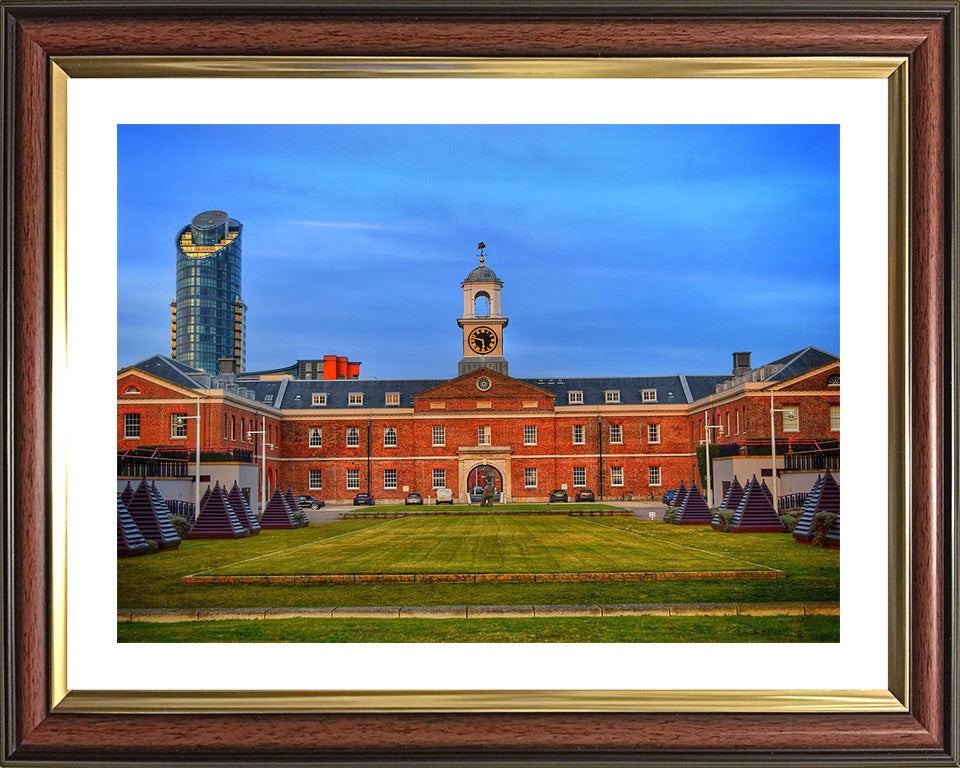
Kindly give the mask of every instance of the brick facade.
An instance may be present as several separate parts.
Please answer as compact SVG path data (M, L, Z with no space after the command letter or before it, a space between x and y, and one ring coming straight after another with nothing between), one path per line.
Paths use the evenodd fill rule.
M474 371L416 394L412 407L315 410L278 409L224 390L190 390L130 368L118 374L117 451L146 446L194 448L196 421L187 420L184 438L172 435L171 414L195 415L197 394L201 397L201 448L245 448L260 456L261 436L245 437L266 418L268 475L271 488L276 484L333 501L347 501L358 491L369 491L380 502L402 499L409 490L434 497L433 470L443 470L444 483L461 501L467 492L467 474L479 463L498 467L509 500L544 502L553 489L564 487L571 493L584 487L607 499L627 494L658 498L666 490L697 479L695 447L703 438L706 419L725 426L723 435L711 434L712 443L769 439L770 391L774 392L775 408L796 407L799 431L783 432L783 414L776 414L777 436L789 439L839 439L839 430L831 431L831 406L839 406L839 387L827 383L839 375L839 362L779 383L748 383L692 403L582 406L565 404L545 389L487 370ZM127 436L127 414L137 414L138 437ZM494 384L487 392L478 388L476 381L484 375Z

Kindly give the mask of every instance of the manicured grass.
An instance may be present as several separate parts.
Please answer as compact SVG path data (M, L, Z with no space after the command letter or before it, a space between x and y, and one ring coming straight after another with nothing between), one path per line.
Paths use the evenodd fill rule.
M839 642L839 617L812 616L803 617L645 617L518 619L390 619L305 619L149 624L128 623L118 624L118 642L184 642L601 642Z
M538 504L497 504L490 508L481 508L477 504L439 505L432 504L424 505L388 505L360 506L355 507L350 511L354 513L368 513L404 511L413 514L420 512L427 512L441 514L448 512L467 512L475 514L494 514L498 512L515 511L537 511L546 510L561 515L574 511L594 510L603 511L623 511L623 508L600 503L581 503L571 502L550 504L545 502Z
M595 518L595 524L630 530L658 541L664 550L679 549L678 543L759 563L786 571L785 579L648 582L575 582L480 584L386 584L295 586L224 585L185 586L179 581L182 576L351 532L372 530L372 526L393 525L398 520L347 520L287 531L265 531L254 537L233 541L185 541L176 551L118 561L118 608L268 607L311 606L546 604L654 602L755 602L839 600L839 551L797 545L788 534L724 534L696 526L686 527L619 517Z
M726 553L714 554L699 546L689 547L675 540L655 537L629 526L600 523L588 519L563 516L527 517L523 516L473 515L469 516L396 518L363 528L355 528L332 537L272 554L213 568L204 575L258 575L440 573L566 573L644 571L701 571L764 570L763 566Z

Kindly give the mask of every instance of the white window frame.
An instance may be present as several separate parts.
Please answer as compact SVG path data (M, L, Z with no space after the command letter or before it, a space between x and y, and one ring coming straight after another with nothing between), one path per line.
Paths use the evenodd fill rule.
M383 486L385 490L397 490L397 468L385 468L383 471ZM392 473L392 480L389 476L389 473Z
M489 425L478 425L477 432L477 446L488 446L492 444L492 427Z
M360 469L346 469L346 490L360 490Z
M653 487L662 486L662 469L661 465L648 465L648 486Z
M623 424L613 423L609 425L609 440L610 444L615 445L623 444Z
M318 448L322 447L322 428L318 427L311 427L308 432L308 447L313 448Z
M644 403L650 403L657 402L657 389L641 389L641 401Z
M620 390L606 390L604 393L604 402L607 404L616 404L620 403Z
M385 406L392 407L400 405L401 392L389 392L385 394Z
M434 425L431 427L432 447L445 447L445 425Z
M568 391L568 404L583 404L583 391Z
M661 425L657 422L652 422L647 424L647 440L648 444L660 444L661 440Z
M128 385L122 394L130 396L142 394L142 391L138 386L134 385Z
M309 490L322 490L322 469L308 469L308 486Z
M830 425L829 431L834 432L840 432L840 405L831 405L829 413Z
M585 445L585 424L572 424L572 445Z
M359 427L347 427L346 430L345 444L347 448L360 448Z
M129 440L139 440L141 435L141 414L137 412L124 413L124 439ZM135 427L135 432L131 427ZM134 418L135 416L135 425L134 424Z
M171 412L170 417L170 439L174 440L187 439L187 421L185 417L189 414L185 412ZM180 424L176 423L178 419L182 420Z
M397 428L391 426L384 428L383 446L387 448L396 448L398 444Z
M431 472L432 486L433 489L442 488L446 487L446 468L433 468Z
M524 425L523 429L524 431L524 446L537 446L537 425Z
M538 473L538 469L535 467L524 467L524 488L537 488Z
M348 395L348 406L362 406L364 399L364 393L360 392L349 392Z
M623 479L623 466L613 465L610 470L611 487L623 487L624 484Z
M800 423L799 406L794 405L790 406L783 406L782 421L784 433L795 433L800 432Z
M574 466L572 469L573 487L586 487L587 484L586 479L586 466Z
M327 402L327 393L313 393L312 398L312 406L326 406Z

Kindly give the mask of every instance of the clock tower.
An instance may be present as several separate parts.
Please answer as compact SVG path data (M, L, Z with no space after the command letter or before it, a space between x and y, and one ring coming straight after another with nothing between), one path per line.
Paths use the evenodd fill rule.
M461 284L464 296L464 315L456 321L463 330L463 356L459 362L458 375L483 367L508 375L508 364L503 355L503 329L508 325L508 318L501 316L501 290L503 283L489 267L485 266L485 245L481 241L478 245L480 265L472 270Z

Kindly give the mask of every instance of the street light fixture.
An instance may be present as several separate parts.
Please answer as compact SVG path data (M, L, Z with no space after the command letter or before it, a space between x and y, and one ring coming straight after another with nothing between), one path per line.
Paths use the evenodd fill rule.
M770 393L770 423L771 445L772 469L772 491L774 511L779 514L778 482L776 461L777 457L776 452L775 413L784 413L788 409L774 409L774 394L772 390Z
M266 469L265 465L266 459L266 451L267 447L274 448L274 445L266 442L265 417L261 418L261 430L251 431L246 432L248 440L253 435L262 435L261 466L261 473L260 494L259 507L261 511L265 508L266 482Z
M707 424L708 416L705 414L705 431L706 435L705 444L705 458L707 486L708 506L713 508L713 498L711 472L710 441L710 430L714 429L719 430L719 434L722 435L724 431L723 425L711 425Z
M197 413L193 416L187 416L181 415L177 417L177 421L178 425L182 425L185 420L197 420L196 431L195 468L195 500L194 521L199 516L200 494L200 439L201 427L200 404L199 396L196 401Z

